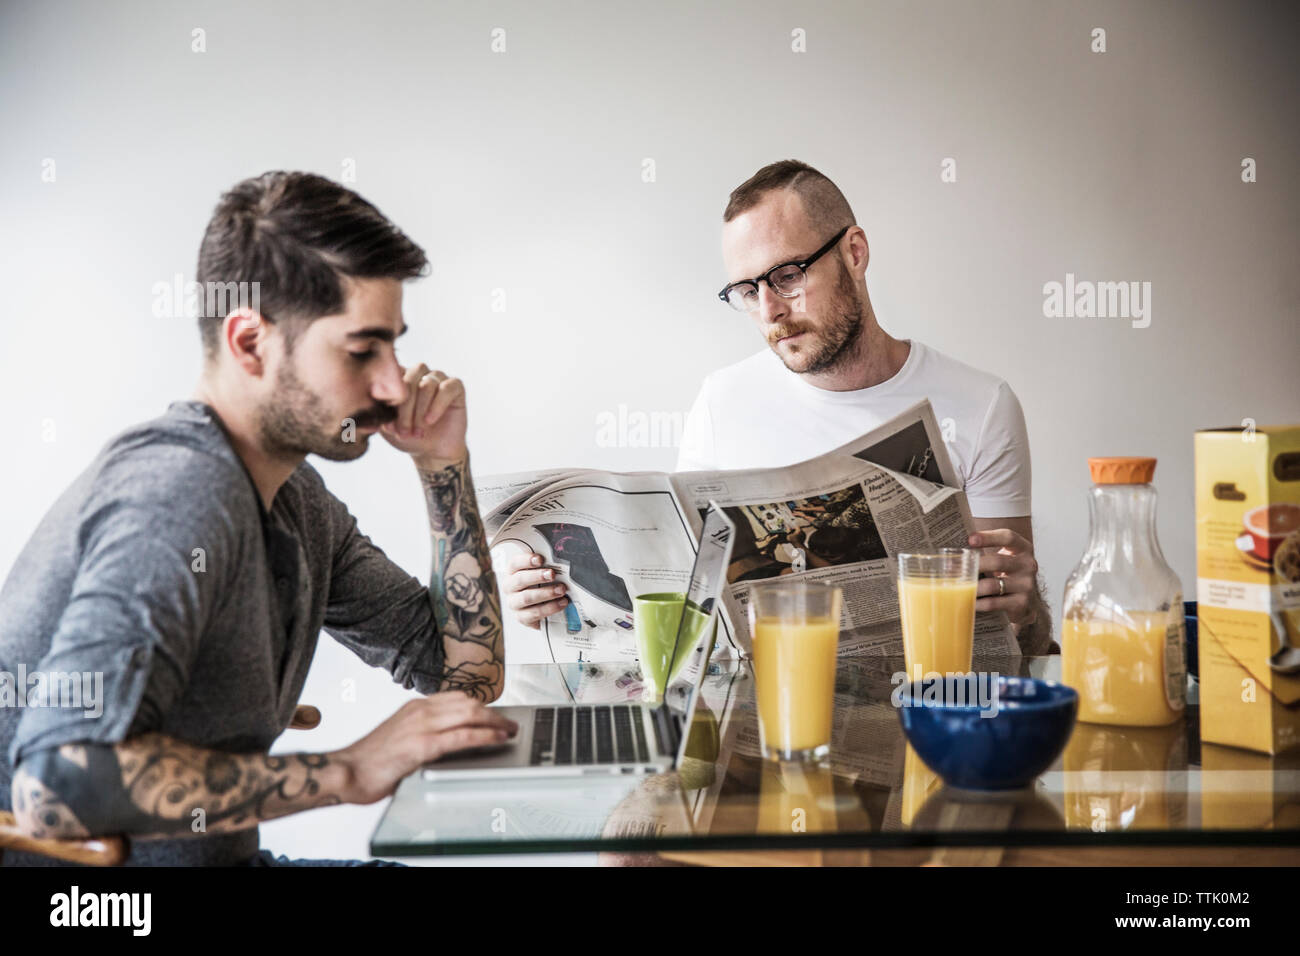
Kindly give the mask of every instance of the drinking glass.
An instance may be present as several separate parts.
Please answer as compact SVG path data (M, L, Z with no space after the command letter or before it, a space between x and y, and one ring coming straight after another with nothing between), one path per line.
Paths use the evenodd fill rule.
M829 752L842 594L840 588L820 583L801 582L792 584L759 585L751 593L749 607L761 742L764 755L772 759L799 761L818 760Z

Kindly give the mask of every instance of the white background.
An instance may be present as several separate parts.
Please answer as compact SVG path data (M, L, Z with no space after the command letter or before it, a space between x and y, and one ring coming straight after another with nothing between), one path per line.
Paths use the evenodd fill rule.
M280 167L341 177L351 159L358 189L428 250L434 275L408 288L402 357L462 375L469 389L473 464L479 474L555 465L669 469L674 448L598 447L597 415L619 411L685 413L704 374L763 347L747 320L720 305L719 223L728 191L765 163L794 156L820 168L844 189L872 245L867 281L882 326L1006 378L1022 400L1032 440L1037 547L1054 608L1087 536L1088 455L1156 455L1160 540L1188 595L1194 594L1192 436L1197 427L1300 422L1297 55L1289 5L1256 3L598 3L314 3L13 3L0 8L0 263L5 305L0 352L4 468L0 472L0 572L5 574L46 508L112 434L191 393L200 357L192 322L152 316L154 283L191 278L200 235L220 192L242 178ZM389 556L425 580L430 555L419 489L411 466L379 440L359 463L317 466ZM353 741L394 709L405 694L324 638L303 698L326 712L317 732L285 735L280 747L329 748ZM1152 282L1152 321L1043 318L1043 285L1070 272L1083 280ZM363 856L376 808L321 810L264 827L264 844L301 856ZM1258 161L1258 183L1241 182L1242 158ZM956 159L957 183L939 181L943 158ZM1093 27L1106 29L1107 52L1091 53ZM341 701L341 680L358 680L357 702ZM490 52L492 29L505 29L506 52ZM794 29L805 30L807 53L791 52ZM192 52L193 29L205 30L206 52ZM506 311L491 311L493 289L505 290ZM45 159L55 160L55 182L40 179ZM655 182L642 181L644 159L654 159Z

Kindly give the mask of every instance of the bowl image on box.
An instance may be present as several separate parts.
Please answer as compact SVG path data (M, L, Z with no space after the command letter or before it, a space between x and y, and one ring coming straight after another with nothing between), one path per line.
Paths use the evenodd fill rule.
M1023 677L971 675L944 678L938 694L930 681L918 681L901 687L896 702L904 734L921 760L951 787L974 790L1003 790L1027 787L1060 756L1073 730L1078 708L1078 692L1057 682ZM982 702L976 694L953 688L953 681L993 680Z

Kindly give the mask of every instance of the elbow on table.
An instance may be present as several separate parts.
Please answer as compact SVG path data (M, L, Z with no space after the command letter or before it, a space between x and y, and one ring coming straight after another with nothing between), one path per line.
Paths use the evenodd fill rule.
M474 667L461 666L449 668L439 685L435 690L441 692L459 691L484 703L492 703L501 697L504 690L505 680L504 661L494 661L490 665Z
M497 700L502 696L504 689L504 669L502 666L500 675L486 690L485 703L491 703Z
M493 627L464 638L445 634L443 641L443 659L437 691L460 691L485 703L492 703L503 694L505 683L505 654L503 629L499 623Z
M69 806L68 799L75 799L75 795L62 793L49 783L41 771L43 751L19 761L10 788L11 803L16 826L26 835L35 839L78 839L99 835L91 833Z

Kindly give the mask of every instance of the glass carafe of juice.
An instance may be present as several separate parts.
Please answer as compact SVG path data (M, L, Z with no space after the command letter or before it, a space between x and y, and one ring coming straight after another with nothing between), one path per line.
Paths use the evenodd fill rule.
M1089 494L1091 532L1087 550L1066 582L1061 633L1063 683L1075 689L1080 696L1078 721L1131 726L1160 726L1181 718L1186 696L1185 629L1181 584L1161 553L1155 530L1156 493L1151 484L1156 462L1154 458L1089 458L1093 484Z

